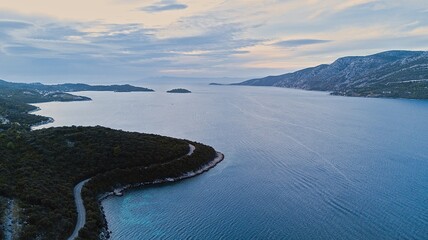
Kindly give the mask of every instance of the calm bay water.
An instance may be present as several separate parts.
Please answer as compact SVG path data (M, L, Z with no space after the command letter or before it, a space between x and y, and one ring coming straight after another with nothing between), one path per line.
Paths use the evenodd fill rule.
M325 93L273 88L205 86L198 84L186 86L193 94L168 94L163 92L176 85L146 85L159 91L152 93L125 93L87 92L79 94L94 98L92 102L53 103L36 104L43 109L36 114L53 117L56 122L42 127L72 125L101 125L118 129L159 134L199 141L210 145L225 154L225 160L209 172L195 178L177 183L127 192L123 197L112 197L103 202L113 239L362 239L428 239L428 101L354 98L330 96Z

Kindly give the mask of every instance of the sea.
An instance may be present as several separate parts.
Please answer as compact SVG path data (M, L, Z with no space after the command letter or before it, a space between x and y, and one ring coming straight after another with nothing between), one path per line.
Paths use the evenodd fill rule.
M225 155L225 159L213 169L197 177L176 183L154 186L127 191L122 197L110 197L102 202L112 240L169 239L420 239L428 240L428 100L358 98L335 96L320 92L268 87L228 86L210 86L205 83L153 82L142 86L153 88L156 92L115 93L111 92L80 92L76 94L91 97L94 101L80 102L56 102L35 104L42 109L35 113L54 118L55 122L37 128L77 125L92 126L99 125L122 130L157 134L196 141L212 146ZM191 94L172 94L165 91L180 87L192 90Z

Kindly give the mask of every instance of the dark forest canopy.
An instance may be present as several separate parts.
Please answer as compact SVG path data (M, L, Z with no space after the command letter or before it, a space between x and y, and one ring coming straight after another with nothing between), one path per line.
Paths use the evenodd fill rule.
M91 187L86 188L83 194L88 214L86 227L82 231L83 239L92 239L96 237L104 224L97 200L99 194L112 190L114 186L118 186L133 183L149 181L165 177L174 177L188 171L197 169L214 158L216 152L210 147L192 142L197 147L193 155L177 163L164 165L146 171L144 167L154 164L167 163L184 155L189 151L188 141L153 135L120 131L101 127L63 127L31 131L22 131L10 129L0 134L0 195L18 200L23 210L23 222L27 222L22 229L21 239L35 239L38 235L45 239L64 239L71 233L77 217L72 192L74 185L87 178L93 177L93 181L87 184Z

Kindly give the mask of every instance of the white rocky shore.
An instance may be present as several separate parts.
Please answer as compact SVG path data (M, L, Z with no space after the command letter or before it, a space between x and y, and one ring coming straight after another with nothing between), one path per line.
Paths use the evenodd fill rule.
M31 129L34 130L34 128L39 126L51 123L55 122L54 121L54 119L50 117L48 117L48 120L44 121L42 121L38 123L31 125Z
M110 196L116 195L121 196L123 195L124 191L135 188L152 185L166 183L174 182L178 181L197 176L209 170L214 167L220 162L224 159L224 155L220 152L216 152L216 158L204 165L199 169L195 171L191 171L184 174L178 177L174 178L170 178L158 179L153 181L127 185L114 189L114 191L103 194L99 197L100 202L101 201Z

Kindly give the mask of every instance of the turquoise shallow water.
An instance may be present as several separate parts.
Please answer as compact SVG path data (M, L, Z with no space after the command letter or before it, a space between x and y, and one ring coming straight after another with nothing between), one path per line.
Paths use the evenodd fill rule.
M53 117L57 121L47 126L76 125L101 125L133 131L154 133L199 141L211 145L226 155L225 160L213 169L199 177L172 184L130 191L122 197L111 197L103 202L113 239L428 239L428 101L334 97L325 93L262 87L231 87L196 85L183 86L193 91L192 94L169 94L161 92L178 86L165 84L157 85L148 86L160 91L153 93L80 93L94 98L93 102L55 103L38 104L43 110L37 113Z

